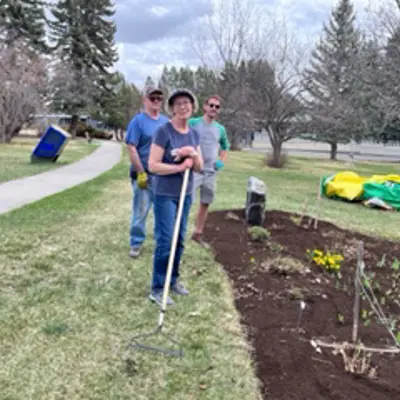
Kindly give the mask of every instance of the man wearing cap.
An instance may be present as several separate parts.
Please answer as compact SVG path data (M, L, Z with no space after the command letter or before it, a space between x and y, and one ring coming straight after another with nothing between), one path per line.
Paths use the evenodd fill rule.
M217 122L216 119L220 113L221 103L221 98L217 95L212 95L207 98L203 104L204 113L202 117L192 118L188 123L199 133L201 149L203 155L204 165L203 171L194 175L193 203L196 191L200 190L200 204L196 220L195 229L191 239L207 247L202 238L203 229L207 218L209 206L214 200L216 189L216 173L222 169L226 160L228 151L230 147L225 127Z
M130 226L130 250L129 255L134 258L139 256L141 247L146 237L146 221L152 202L151 175L148 168L148 161L153 135L157 128L169 121L168 118L160 113L163 101L164 92L161 89L153 86L148 86L144 89L143 96L143 101L144 111L134 116L128 126L125 140L130 158L131 163L130 170L133 192L132 214Z

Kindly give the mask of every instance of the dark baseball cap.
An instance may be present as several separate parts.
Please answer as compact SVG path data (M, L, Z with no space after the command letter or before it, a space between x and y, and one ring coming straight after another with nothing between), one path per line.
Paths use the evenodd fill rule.
M164 91L160 88L153 85L146 86L143 92L143 95L148 97L149 96L155 94L164 95Z

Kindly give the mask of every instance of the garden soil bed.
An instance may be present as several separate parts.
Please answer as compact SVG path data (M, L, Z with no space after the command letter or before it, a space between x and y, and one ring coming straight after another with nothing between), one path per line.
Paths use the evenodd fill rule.
M357 247L360 240L364 241L366 271L375 273L383 293L392 285L391 273L395 259L400 259L400 244L377 239L341 229L327 222L319 222L317 230L307 227L307 218L300 227L298 216L278 211L267 211L265 225L271 235L267 242L261 243L252 241L245 223L243 210L216 211L210 214L205 232L205 238L212 248L216 259L223 266L233 285L236 305L241 315L241 321L254 351L254 360L265 400L327 400L400 399L400 355L372 354L371 367L377 371L374 377L346 372L342 356L333 354L332 349L322 348L320 353L311 344L311 340L319 339L329 343L351 341L354 288L354 273L357 262ZM387 347L395 345L386 329L371 317L360 321L359 335L364 346ZM342 278L338 280L312 263L306 253L307 249L320 249L340 252L344 257L341 269ZM399 320L400 307L391 301L385 301L384 311ZM299 324L299 311L302 300L306 305ZM361 300L361 309L371 310L365 300Z

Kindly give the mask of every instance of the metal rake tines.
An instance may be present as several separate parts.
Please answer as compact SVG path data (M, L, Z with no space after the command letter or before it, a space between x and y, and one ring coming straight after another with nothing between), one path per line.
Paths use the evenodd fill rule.
M154 331L147 333L138 334L133 337L127 347L130 348L135 348L143 350L156 352L168 355L175 357L183 358L183 352L182 347L180 343L163 332L162 331L161 327L157 327ZM161 336L165 338L168 342L178 347L178 349L163 347L149 344L145 343L146 339L150 338L156 336Z

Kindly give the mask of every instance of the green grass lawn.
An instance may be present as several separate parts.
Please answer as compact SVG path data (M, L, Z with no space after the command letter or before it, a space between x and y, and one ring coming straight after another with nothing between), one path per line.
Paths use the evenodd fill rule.
M147 300L151 271L153 242L151 229L142 257L132 261L128 256L128 229L131 206L131 190L128 178L127 156L110 171L92 181L13 212L0 216L0 399L133 399L138 400L189 399L254 400L260 398L250 354L251 350L245 341L234 306L230 284L220 267L214 262L211 254L188 241L182 267L183 280L191 291L189 298L178 299L166 314L165 329L183 342L185 357L181 360L125 349L132 335L156 328L158 309ZM293 159L286 170L280 171L263 167L261 156L244 152L231 154L227 167L219 176L217 201L214 208L238 208L244 206L247 179L251 174L265 180L268 186L268 207L298 212L305 197L314 199L320 175L345 169L343 164L320 161ZM386 213L323 199L322 217L346 227L399 239L400 214ZM397 172L396 167L358 164L356 170L364 174Z
M51 162L35 163L30 163L30 156L39 139L37 138L17 138L13 140L11 144L0 144L0 183L11 180L33 175L52 169L72 163L90 154L90 153L99 146L95 144L89 144L84 140L71 140L66 146L56 163Z

